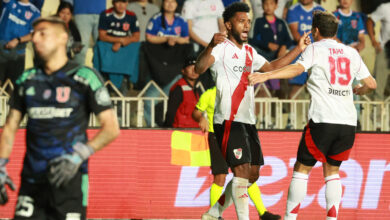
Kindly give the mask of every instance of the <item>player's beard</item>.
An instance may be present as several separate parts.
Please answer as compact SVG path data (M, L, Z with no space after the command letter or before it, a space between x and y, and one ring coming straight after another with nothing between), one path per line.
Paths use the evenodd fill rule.
M239 33L236 31L232 30L231 34L234 39L235 39L237 43L241 45L242 44L247 42L247 40L245 40L241 39L241 33Z

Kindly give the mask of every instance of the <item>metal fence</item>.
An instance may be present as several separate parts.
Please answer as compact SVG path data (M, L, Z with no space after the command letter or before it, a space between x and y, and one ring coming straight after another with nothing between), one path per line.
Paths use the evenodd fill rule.
M255 109L257 117L256 127L259 129L286 130L286 129L297 130L303 129L307 122L307 114L310 102L308 99L299 99L287 100L274 98L270 97L270 93L266 90L267 98L255 98ZM145 101L151 101L151 107L162 101L163 105L163 112L156 112L154 108L150 108L151 122L151 127L157 127L156 120L156 113L163 116L167 110L168 101L168 97L158 85L154 81L150 81L138 95L133 97L126 97L121 94L109 80L105 85L111 88L112 101L115 110L118 114L119 123L122 128L138 128L147 127L144 118L144 105ZM390 132L390 97L383 101L371 101L368 97L364 97L365 100L355 101L355 105L360 106L358 113L358 119L361 131ZM11 82L6 82L0 89L0 126L4 125L9 108L7 102L10 96L6 91L13 88ZM161 93L155 97L146 97L145 94L148 88L153 86ZM91 115L89 127L98 127L99 123L94 115ZM24 119L21 126L26 125L26 119ZM255 92L256 93L260 90L257 88Z

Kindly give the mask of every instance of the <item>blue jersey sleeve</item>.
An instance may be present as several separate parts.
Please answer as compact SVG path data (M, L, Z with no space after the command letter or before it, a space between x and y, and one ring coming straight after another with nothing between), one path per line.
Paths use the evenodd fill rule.
M139 29L139 25L136 17L135 15L133 16L131 16L130 27L131 33L135 33L140 31Z
M361 17L359 13L358 20L358 27L357 28L359 32L364 31L364 34L366 32L364 24L362 17L362 15Z
M298 13L297 13L292 9L288 10L288 11L286 20L288 24L299 22L299 20Z
M157 23L157 18L153 18L153 16L149 21L149 22L146 29L146 33L149 34L153 35L157 35L159 28L158 21Z

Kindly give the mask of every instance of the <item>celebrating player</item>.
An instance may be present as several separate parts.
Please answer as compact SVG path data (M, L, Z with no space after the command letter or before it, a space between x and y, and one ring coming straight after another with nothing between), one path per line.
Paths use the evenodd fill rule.
M195 68L196 72L203 74L210 66L215 79L217 90L216 94L214 121L214 132L223 155L225 159L224 163L232 169L234 177L225 190L225 198L232 198L236 208L237 215L239 220L249 219L249 212L247 188L257 181L259 174L259 168L264 162L257 131L255 127L254 102L254 89L248 82L248 76L253 70L268 71L287 65L305 49L310 40L307 33L301 38L298 46L282 58L269 63L252 48L247 42L251 22L248 15L249 9L248 5L241 2L237 2L232 4L226 8L223 14L224 23L227 30L227 38L225 33L216 33L209 44L198 58ZM216 219L220 216L214 214L211 210L218 206L222 206L219 202L209 210L208 215L203 215L202 219ZM223 206L230 205L227 199Z
M261 83L271 79L291 78L298 75L307 70L311 70L311 74L308 80L308 90L311 95L311 102L308 114L309 123L305 128L299 145L298 152L288 196L285 220L296 219L300 205L306 194L309 173L317 161L321 161L323 165L323 171L326 187L325 195L327 206L327 220L336 220L342 193L342 188L339 173L341 162L347 160L355 139L355 134L357 119L356 110L353 103L353 93L360 95L365 94L376 88L376 81L370 74L357 51L351 47L338 43L334 40L338 27L338 21L334 15L327 12L316 11L313 15L312 32L315 42L307 47L296 63L275 71L264 73L256 73L249 76L251 84ZM359 85L352 89L352 83L355 78L362 81L364 85Z
M212 173L214 177L213 183L210 189L210 207L214 206L220 198L222 193L225 182L226 176L228 172L228 168L224 158L221 152L221 150L218 146L218 142L214 134L213 123L214 109L216 93L216 87L214 86L203 93L200 98L197 104L195 109L192 114L192 116L199 124L199 126L204 133L208 133L208 140L210 152L211 166ZM267 210L263 203L260 190L255 181L248 189L249 196L252 200L256 207L261 219L280 219L280 216L273 214ZM213 215L217 216L221 216L224 209L213 208L213 210L218 211ZM207 120L202 113L206 111L207 113ZM211 214L207 213L203 215L206 216L205 217ZM225 199L227 197L221 196ZM228 202L230 206L231 203ZM227 198L231 201L231 199Z
M65 52L69 33L65 24L59 17L50 17L37 19L33 24L34 30L32 40L35 51L41 61L41 65L25 71L17 80L14 92L10 101L10 111L0 139L0 203L5 204L8 199L5 185L14 186L7 173L5 166L10 155L16 132L24 114L28 116L26 139L27 147L21 177L21 183L15 213L15 219L86 219L86 210L88 189L87 162L89 157L115 139L119 132L119 128L115 113L111 107L111 100L99 74L93 70L69 61ZM91 112L95 113L101 124L101 129L89 142L86 133L89 116Z

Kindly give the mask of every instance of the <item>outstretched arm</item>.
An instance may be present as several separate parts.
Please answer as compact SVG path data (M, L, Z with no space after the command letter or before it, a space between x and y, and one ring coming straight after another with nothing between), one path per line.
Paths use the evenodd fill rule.
M283 57L266 64L263 65L260 70L262 72L266 72L278 69L283 67L289 64L306 48L311 42L309 35L312 32L307 32L300 38L298 46L297 46Z
M292 78L302 73L305 69L301 64L292 64L276 70L269 72L263 73L259 73L257 72L249 75L248 78L251 85L257 84L258 83L262 83L268 80L273 79L285 79Z

